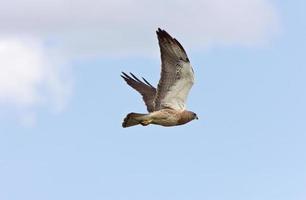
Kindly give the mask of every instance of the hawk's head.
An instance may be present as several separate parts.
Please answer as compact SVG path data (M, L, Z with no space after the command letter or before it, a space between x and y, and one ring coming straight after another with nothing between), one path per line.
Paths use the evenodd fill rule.
M193 121L194 119L198 120L199 119L196 113L192 112Z

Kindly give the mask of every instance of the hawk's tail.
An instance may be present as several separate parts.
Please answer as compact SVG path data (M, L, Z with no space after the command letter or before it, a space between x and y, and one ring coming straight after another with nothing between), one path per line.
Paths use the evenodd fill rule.
M134 126L139 124L144 125L144 126L150 124L145 122L147 122L145 117L149 115L145 114L135 113L129 113L125 118L122 124L122 127L126 128L127 127Z

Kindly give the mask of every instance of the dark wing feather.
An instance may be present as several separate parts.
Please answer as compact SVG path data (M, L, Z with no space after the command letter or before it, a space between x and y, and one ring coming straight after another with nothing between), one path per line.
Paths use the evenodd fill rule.
M148 112L153 112L154 110L154 101L156 93L156 88L151 85L147 80L143 78L143 81L139 80L134 74L130 73L131 76L130 76L125 73L123 71L121 77L125 80L128 85L129 85L141 94L145 103L147 107Z
M170 90L177 90L181 88L172 87L180 81L183 83L188 81L187 79L193 80L193 72L184 77L180 76L181 71L180 71L185 64L192 69L185 51L181 44L174 38L173 38L165 31L159 28L157 32L161 55L161 63L162 61L161 70L161 75L159 83L157 88L157 92L155 102L155 110L159 110L166 106L167 103L163 102L166 96L169 95ZM177 94L184 97L182 103L184 103L184 99L192 85L190 82L190 86L188 86L185 93L180 95L177 91ZM168 101L170 99L165 100Z

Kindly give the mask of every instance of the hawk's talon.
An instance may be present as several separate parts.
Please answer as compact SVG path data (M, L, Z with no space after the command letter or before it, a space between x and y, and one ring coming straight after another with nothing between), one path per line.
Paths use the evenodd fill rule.
M141 121L140 123L142 126L146 126L149 125L152 121L153 120L143 120L145 121Z

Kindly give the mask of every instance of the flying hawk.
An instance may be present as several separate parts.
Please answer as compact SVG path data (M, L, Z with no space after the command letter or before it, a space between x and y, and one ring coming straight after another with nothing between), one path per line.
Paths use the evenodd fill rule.
M124 128L140 124L144 126L151 124L166 126L176 126L185 124L195 119L198 119L197 115L193 112L187 110L185 105L188 94L194 82L194 72L183 46L174 38L169 35L166 31L159 28L156 32L158 37L159 44L161 55L161 76L158 84L157 89L153 86L145 79L141 80L131 73L129 75L123 72L121 76L126 82L129 85L141 94L146 105L149 113L147 114L133 113L129 113L124 120L122 124Z

